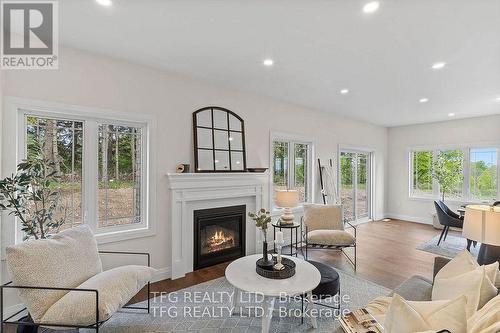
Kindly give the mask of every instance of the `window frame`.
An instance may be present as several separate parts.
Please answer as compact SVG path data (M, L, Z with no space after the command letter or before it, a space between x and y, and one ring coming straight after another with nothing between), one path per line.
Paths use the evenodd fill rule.
M270 171L269 175L270 179L269 194L269 199L270 203L269 205L274 215L281 211L274 205L274 193L275 189L274 184L274 166L273 159L274 155L273 146L275 141L288 142L288 176L287 181L289 186L294 183L294 175L295 163L294 159L295 155L294 150L295 144L301 144L308 145L307 155L308 154L307 160L308 168L306 168L307 172L306 179L307 184L306 189L307 197L305 201L298 204L300 205L293 210L296 211L301 211L304 203L310 203L314 202L315 195L313 182L315 170L315 165L314 160L315 153L314 146L315 148L314 140L310 138L293 134L278 132L271 132L270 137L270 142L269 146L270 148L269 159Z
M482 143L451 145L409 147L407 156L408 164L408 195L409 199L418 200L435 200L440 198L440 191L438 183L434 178L432 184L432 194L426 195L420 194L418 195L413 192L413 173L414 169L413 160L413 155L415 152L428 151L432 151L433 155L433 161L435 161L440 151L455 150L461 150L463 153L463 175L462 192L460 198L448 198L447 201L454 203L461 203L465 202L472 203L486 203L490 201L486 200L479 200L472 197L470 186L470 177L471 167L470 163L471 159L471 150L477 149L494 148L497 150L497 196L500 194L500 168L498 168L500 164L500 143L496 142L486 142Z
M155 218L151 218L151 213L155 211L156 200L154 155L151 146L151 138L155 130L154 118L150 116L125 113L95 108L61 104L10 97L6 97L4 121L3 148L4 155L9 161L2 165L3 176L15 172L16 166L26 155L26 116L44 117L58 119L64 119L83 122L82 209L82 216L83 222L91 227L99 244L151 236L156 234ZM106 227L98 227L98 197L97 193L98 185L98 124L109 124L138 127L142 129L141 143L143 147L141 154L141 162L143 166L141 172L141 223ZM23 235L19 225L11 216L13 223L5 222L15 227L2 228L2 232L10 234L5 243L9 245L15 244L21 241ZM16 145L6 145L7 138L15 138ZM95 155L95 160L85 157ZM3 214L2 219L9 219Z

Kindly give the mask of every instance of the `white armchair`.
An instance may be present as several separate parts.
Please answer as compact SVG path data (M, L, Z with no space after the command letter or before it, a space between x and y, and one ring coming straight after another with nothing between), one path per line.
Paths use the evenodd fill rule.
M303 236L305 241L305 256L307 261L308 255L308 248L315 248L339 250L343 253L356 271L356 227L343 219L342 205L304 204L304 214L302 222L305 232ZM354 254L352 258L345 251L346 248L353 248ZM354 230L353 234L345 230L345 223L348 227Z
M92 328L98 333L99 326L121 308L126 307L127 302L147 284L149 297L149 283L155 271L150 265L149 253L98 251L97 243L90 229L84 225L66 230L47 239L31 240L7 248L6 253L7 264L12 281L0 287L1 308L1 324L44 326L53 327ZM33 321L32 325L14 320L14 316L4 319L3 293L5 289L16 289ZM148 266L127 265L103 271L99 253L112 254L142 255L147 257ZM150 313L149 300L148 307L142 308Z

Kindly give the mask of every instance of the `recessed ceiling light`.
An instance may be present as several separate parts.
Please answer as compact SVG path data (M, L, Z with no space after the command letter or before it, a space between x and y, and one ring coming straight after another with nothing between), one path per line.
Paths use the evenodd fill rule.
M430 100L427 98L422 98L418 100L420 101L418 102L422 103L426 103Z
M363 12L368 13L372 13L378 10L380 6L380 3L377 1L367 2L363 7Z
M268 67L273 65L274 63L274 61L272 59L268 58L269 59L265 59L263 62L263 65L268 66Z
M455 113L449 113L448 116L450 117L454 117L455 115Z
M442 69L447 65L446 62L437 62L432 65L432 69L437 70Z
M349 92L349 90L347 89L344 89L340 90L340 93L343 94L348 94Z
M495 97L495 101L499 101L500 103L500 96L496 98Z
M112 5L112 0L96 0L97 3L103 6L104 6L108 7Z

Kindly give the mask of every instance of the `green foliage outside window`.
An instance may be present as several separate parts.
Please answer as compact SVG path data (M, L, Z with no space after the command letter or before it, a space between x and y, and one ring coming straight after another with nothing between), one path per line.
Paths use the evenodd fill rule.
M453 197L460 197L462 192L463 176L463 152L460 150L448 150L439 152L436 159L433 164L433 171L432 175L434 179L436 179L439 184L440 191L442 200L444 201L445 195L449 195Z
M414 192L419 193L428 194L432 194L432 190L433 180L432 176L433 156L433 151L418 151L413 153L413 187Z

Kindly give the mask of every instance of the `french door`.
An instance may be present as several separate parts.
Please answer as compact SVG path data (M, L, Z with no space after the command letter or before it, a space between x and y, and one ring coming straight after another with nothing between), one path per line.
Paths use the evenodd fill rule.
M340 195L344 216L349 222L359 222L371 219L371 181L372 153L368 152L363 152L352 150L341 150L340 157L339 177L340 181Z

